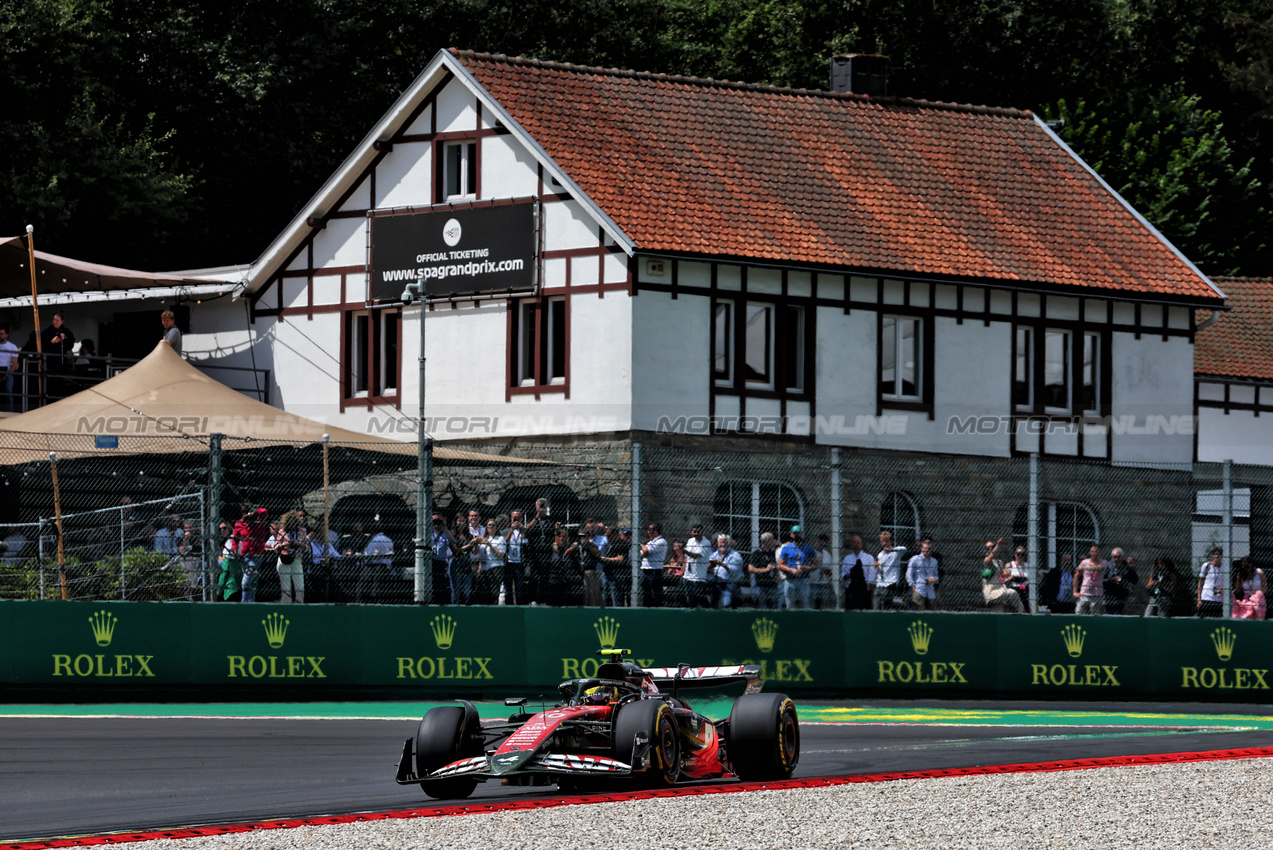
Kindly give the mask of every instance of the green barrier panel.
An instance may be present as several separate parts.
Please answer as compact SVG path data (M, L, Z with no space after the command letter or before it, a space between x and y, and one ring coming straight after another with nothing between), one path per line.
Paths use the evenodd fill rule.
M757 664L771 690L833 691L842 687L844 672L841 635L843 616L833 612L797 611L684 611L633 609L534 609L526 609L527 672L531 684L557 683L571 677L596 675L598 649L618 647L633 650L633 659L645 666L671 667L683 662L695 666Z
M361 626L361 684L382 688L404 688L448 695L447 689L455 689L456 694L524 687L526 676L525 608L507 607L387 607L365 608Z
M42 691L71 699L101 699L124 688L159 701L194 693L231 700L274 698L309 700L365 698L549 697L563 679L596 674L599 648L625 647L645 666L758 664L768 688L798 694L868 694L876 696L1006 696L1045 699L1148 699L1267 702L1272 694L1273 627L1261 622L933 613L520 608L167 603L0 602L1 700L24 701Z
M1003 692L1043 699L1124 699L1153 694L1151 663L1154 653L1147 622L1137 618L1005 615L998 618L997 662L1000 670L1000 687Z
M279 605L231 605L181 604L188 611L190 647L188 677L189 684L227 690L264 687L293 689L303 698L319 698L331 686L359 684L362 672L360 648L363 609L355 607Z
M1270 674L1273 658L1273 624L1255 621L1209 620L1154 621L1147 625L1153 651L1145 656L1152 660L1152 676L1149 687L1155 695L1191 701L1234 701L1264 703L1273 698L1273 678Z
M184 684L189 678L189 619L191 606L117 602L0 602L5 651L12 663L6 678L9 683L75 689L87 686L133 686L142 687Z
M879 695L927 694L955 698L997 692L999 688L999 668L996 648L1000 639L997 627L1004 618L920 612L910 614L865 612L844 617L845 686L853 693L863 692Z

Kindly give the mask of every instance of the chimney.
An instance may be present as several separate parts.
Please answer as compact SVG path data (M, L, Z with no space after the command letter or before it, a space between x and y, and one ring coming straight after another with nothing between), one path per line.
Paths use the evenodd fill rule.
M887 93L887 79L889 60L887 56L870 54L841 54L832 58L830 71L831 83L831 90L838 93L854 93L867 95L871 97L884 97Z

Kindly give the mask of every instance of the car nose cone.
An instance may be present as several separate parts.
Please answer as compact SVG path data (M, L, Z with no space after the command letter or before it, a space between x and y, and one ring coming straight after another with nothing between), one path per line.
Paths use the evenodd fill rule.
M536 751L532 749L527 749L495 754L489 757L490 771L496 775L502 775L512 773L524 766L534 756Z

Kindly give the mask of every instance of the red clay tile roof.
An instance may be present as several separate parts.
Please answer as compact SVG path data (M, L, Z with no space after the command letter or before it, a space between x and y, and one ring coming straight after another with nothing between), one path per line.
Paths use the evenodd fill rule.
M1214 281L1228 297L1230 311L1222 313L1215 324L1197 333L1195 340L1195 374L1252 379L1273 380L1273 278L1218 277ZM1210 311L1198 311L1198 322L1210 316Z
M1029 112L776 88L583 67L456 51L455 55L475 78L643 251L700 254L864 270L1085 287L1188 299L1217 299L1216 293L1034 122Z

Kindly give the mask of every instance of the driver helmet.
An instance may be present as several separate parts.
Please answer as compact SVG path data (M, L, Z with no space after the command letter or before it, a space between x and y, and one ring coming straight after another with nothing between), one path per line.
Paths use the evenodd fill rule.
M588 689L584 693L584 703L592 705L603 705L617 701L618 697L617 688L613 686L598 685Z

